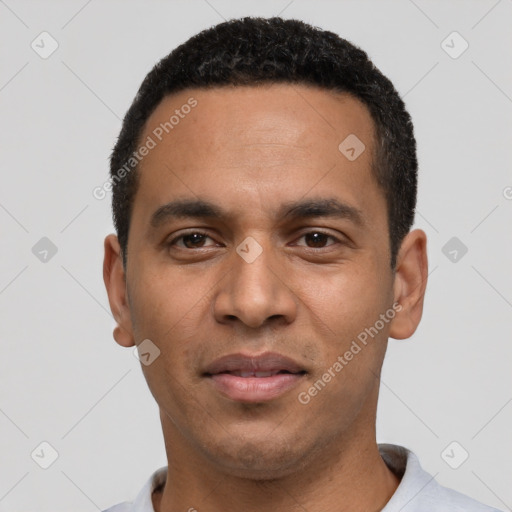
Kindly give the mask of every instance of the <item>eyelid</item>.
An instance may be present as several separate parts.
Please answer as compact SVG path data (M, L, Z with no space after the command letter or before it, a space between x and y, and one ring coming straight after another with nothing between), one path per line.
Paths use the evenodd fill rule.
M300 234L295 240L299 240L308 235L309 234L316 233L324 235L338 243L346 243L346 237L341 236L337 236L323 229L319 228L310 228L307 230ZM304 246L309 249L318 250L325 249L325 247L319 248L310 247ZM332 243L328 245L333 245Z
M332 243L324 247L319 248L309 247L306 245L299 245L295 242L305 237L307 234L318 233L326 236L337 243L341 244L350 242L345 235L341 234L337 236L326 230L321 228L309 228L304 231L297 237L296 237L294 242L295 246L304 247L312 250L319 251L334 244ZM176 246L177 242L187 236L194 234L198 234L210 238L217 246L221 245L204 229L198 228L191 228L174 236L169 240L164 243L168 246ZM194 250L190 248L186 248L179 247L186 250ZM198 247L194 249L204 249L205 247ZM213 247L211 245L206 247Z
M190 229L177 235L173 235L171 239L165 242L167 246L175 246L177 241L178 241L189 235L198 234L209 238L217 244L219 243L208 233L204 230L196 228L197 229ZM192 249L184 247L185 250L192 250ZM195 249L202 249L205 247L199 247ZM207 246L210 247L212 246Z

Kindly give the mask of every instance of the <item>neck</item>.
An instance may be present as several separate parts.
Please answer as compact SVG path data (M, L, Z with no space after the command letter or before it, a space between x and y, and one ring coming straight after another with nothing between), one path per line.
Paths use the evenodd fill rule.
M291 511L300 508L307 511L342 512L356 509L376 512L382 510L397 488L399 480L387 467L379 453L375 437L375 422L370 423L374 427L355 431L358 435L345 437L344 442L329 443L299 468L290 470L286 475L275 478L256 479L242 478L220 468L188 446L186 440L178 434L171 422L162 415L168 462L167 480L163 489L153 495L153 504L156 512L201 511L221 512L227 510L243 510L247 512L261 512L269 510Z

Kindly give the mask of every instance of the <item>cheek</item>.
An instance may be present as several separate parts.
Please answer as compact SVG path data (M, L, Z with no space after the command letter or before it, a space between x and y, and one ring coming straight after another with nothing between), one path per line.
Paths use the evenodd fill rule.
M371 265L349 263L321 273L315 272L298 276L297 283L301 282L300 297L306 309L310 311L312 319L322 331L327 333L331 339L336 340L334 346L338 349L343 348L344 344L374 322L385 309L387 295L386 284L377 278L376 268Z
M155 271L149 270L149 264L147 268L139 267L136 281L131 288L131 310L134 321L134 332L137 342L146 339L153 341L160 350L159 356L150 365L141 367L149 388L155 399L166 411L173 411L173 416L177 421L184 416L193 393L191 387L197 381L192 375L196 370L197 349L202 321L206 308L210 286L203 286L200 290L195 282L177 272L161 269Z
M371 396L376 384L376 376L379 372L385 353L389 323L372 337L364 329L370 329L385 311L388 306L388 296L390 285L386 279L379 279L378 265L367 263L359 265L353 264L339 267L329 276L313 279L302 276L303 282L302 295L305 313L309 317L311 333L316 335L316 345L321 348L316 354L313 374L301 391L306 394L301 396L307 400L311 399L313 409L327 422L330 417L334 429L339 417L338 411L344 410L347 416L345 420L349 422ZM323 284L314 287L315 281Z
M137 341L149 338L159 347L161 353L159 359L165 369L180 381L192 383L196 381L195 374L198 370L201 352L210 341L209 337L214 333L210 328L212 324L211 312L216 283L220 280L213 272L182 272L179 268L155 264L153 269L149 264L145 267L139 266L136 282L131 286L133 298L130 302L134 328L134 334Z
M138 337L149 337L153 336L160 339L164 342L177 331L186 328L197 313L199 308L204 307L209 287L204 283L199 288L195 280L183 275L178 271L171 272L169 268L162 268L155 265L154 269L150 269L151 265L141 266L131 287L131 310Z
M318 287L305 285L303 289L303 301L312 326L311 332L317 335L316 344L321 348L316 353L312 375L300 390L297 399L300 405L299 410L303 407L312 418L321 418L322 428L330 432L337 432L341 429L348 428L362 409L373 399L378 381L377 377L385 354L388 324L372 337L364 330L373 327L387 307L386 283L376 279L376 273L371 271L366 266L365 271L352 268L346 272L341 269L327 279L322 279L322 286Z

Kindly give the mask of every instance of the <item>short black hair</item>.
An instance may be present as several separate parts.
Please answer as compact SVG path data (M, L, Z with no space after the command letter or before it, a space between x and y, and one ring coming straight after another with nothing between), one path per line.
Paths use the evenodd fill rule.
M138 180L136 160L131 158L136 151L148 119L166 95L192 88L207 88L227 86L254 86L262 84L283 83L311 85L331 91L347 93L359 99L369 110L373 120L376 136L373 159L373 173L386 198L391 252L391 268L395 267L397 253L404 236L408 233L414 220L417 190L417 168L416 145L411 118L393 84L372 63L365 52L334 33L316 28L301 21L278 18L260 18L246 17L221 23L190 38L157 63L144 79L133 102L125 116L120 134L111 155L110 168L113 195L112 200L113 219L122 251L123 262L126 267L129 227Z

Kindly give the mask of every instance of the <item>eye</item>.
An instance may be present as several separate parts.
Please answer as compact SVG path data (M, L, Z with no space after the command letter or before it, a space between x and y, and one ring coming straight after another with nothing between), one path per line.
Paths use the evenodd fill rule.
M191 249L207 247L216 246L217 244L206 233L200 232L191 232L189 233L183 234L175 238L169 242L169 246L176 246L182 249ZM208 239L213 243L208 244L206 243Z
M301 236L298 240L304 239L306 246L310 248L323 248L339 241L333 236L323 232L319 231L311 231ZM334 242L328 243L330 240ZM304 244L296 244L301 246Z

